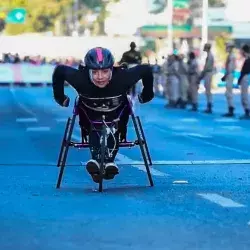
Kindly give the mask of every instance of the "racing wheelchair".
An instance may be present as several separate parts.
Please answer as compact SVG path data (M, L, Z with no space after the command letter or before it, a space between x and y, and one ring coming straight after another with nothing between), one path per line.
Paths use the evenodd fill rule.
M100 167L100 171L99 192L103 192L103 183L105 167L105 160L112 155L112 154L107 146L107 139L114 131L118 131L119 123L126 111L128 112L128 120L131 116L137 139L135 141L119 140L119 148L131 148L137 146L139 146L146 170L150 186L154 185L150 170L150 166L152 166L152 162L147 143L140 119L139 117L134 114L131 100L129 95L125 96L120 95L120 96L101 98L91 98L80 95L78 95L75 100L72 118L68 118L62 142L57 164L57 167L60 167L56 188L60 188L65 167L69 148L71 147L80 149L83 148L90 148L89 141L89 136L91 132L98 133L100 141L100 149L98 153L98 160ZM77 115L78 117L80 112L81 118L84 122L84 136L82 133L82 142L73 142L71 139ZM96 121L96 113L99 113L99 119ZM95 120L91 117L95 114Z

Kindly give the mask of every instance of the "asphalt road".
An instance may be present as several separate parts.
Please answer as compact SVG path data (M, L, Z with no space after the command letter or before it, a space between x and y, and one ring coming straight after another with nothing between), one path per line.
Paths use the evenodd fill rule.
M81 162L86 162L90 156L88 150L71 149L69 155L61 189L55 189L58 172L56 164L67 117L72 114L72 105L68 108L61 108L53 101L51 88L15 88L1 87L0 92L0 151L0 249L7 250L23 249L28 250L87 250L91 249L180 250L195 249L200 250L249 249L250 245L250 181L250 132L250 121L242 121L237 118L231 119L221 118L221 114L226 111L224 94L215 95L215 114L209 115L182 110L168 110L163 108L165 102L157 97L149 104L135 106L136 112L141 118L153 160L155 164L152 169L155 186L150 188L144 167L137 164L142 159L138 148L128 149L121 149L117 158L117 163L120 168L120 174L113 180L104 182L104 193L98 193L96 184L92 182ZM237 116L243 112L237 95ZM79 129L76 124L73 139L79 139ZM75 92L67 87L66 92L74 100ZM130 124L129 137L134 138L133 128ZM203 94L200 98L202 110L205 106Z

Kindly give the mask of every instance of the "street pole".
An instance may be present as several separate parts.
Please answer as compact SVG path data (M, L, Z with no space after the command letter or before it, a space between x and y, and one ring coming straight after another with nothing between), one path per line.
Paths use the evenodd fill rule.
M168 37L168 49L171 55L173 52L173 0L168 0L167 3L167 21L168 33L167 31Z
M202 7L202 31L201 29L202 35L201 46L201 50L203 50L204 44L208 42L208 0L203 0Z

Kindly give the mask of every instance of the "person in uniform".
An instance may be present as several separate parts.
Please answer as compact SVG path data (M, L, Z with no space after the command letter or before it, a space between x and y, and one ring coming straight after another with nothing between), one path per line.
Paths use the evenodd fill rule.
M198 63L194 52L191 52L190 51L187 66L188 64L188 73L189 87L191 95L191 99L192 107L191 111L197 111L198 109L198 92L199 86L197 83L199 76Z
M212 94L211 90L212 86L212 80L214 68L214 57L211 51L211 44L207 43L204 46L204 47L203 51L207 52L207 55L205 65L203 70L200 76L200 82L203 78L204 82L204 85L206 94L207 102L207 109L203 112L210 114L212 113L212 102L213 102L212 98Z
M184 61L184 56L182 53L179 57L179 82L180 100L179 102L180 108L185 109L187 104L188 94L188 70L187 65Z
M169 104L168 104L164 107L171 108L176 108L178 104L179 97L179 71L178 73L179 67L178 56L173 54L171 55L170 55L168 59L167 70L167 80L169 99Z
M233 117L234 115L233 95L233 86L234 76L234 72L236 68L236 59L234 53L233 54L234 44L232 43L227 43L226 48L226 52L227 50L228 54L225 66L225 74L222 78L221 80L226 82L226 90L225 95L227 100L228 108L228 113L223 114L224 117Z
M161 68L159 64L158 65L158 61L159 60L155 59L155 63L156 64L152 65L152 70L154 78L154 88L156 93L160 92L159 91L160 78L161 74Z
M168 57L164 57L162 58L164 61L161 68L162 76L162 82L164 90L164 96L166 100L170 100L170 89L168 83L168 71L169 55ZM165 107L166 107L171 104L166 104Z
M238 80L238 85L240 85L241 97L241 99L242 105L245 111L245 114L239 118L242 119L250 119L250 115L249 111L250 111L248 95L249 76L250 72L250 59L249 52L250 54L250 49L248 45L244 45L241 50L242 55L245 57L245 61L241 70L240 76Z

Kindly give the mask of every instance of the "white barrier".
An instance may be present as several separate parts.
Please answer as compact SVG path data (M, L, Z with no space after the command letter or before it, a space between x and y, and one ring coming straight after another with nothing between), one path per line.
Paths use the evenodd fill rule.
M42 84L49 84L49 86L52 82L52 76L54 69L57 66L48 64L43 65L39 65L27 64L23 63L21 64L0 64L0 84L3 85L15 84L18 85L22 84L23 85L31 84L35 85ZM220 80L223 74L223 72L218 72L218 73L214 75L215 80L217 88L225 87L225 83ZM235 72L238 73L235 75L234 84L234 88L238 88L237 82L239 76L239 72ZM163 92L164 90L164 86L163 84L161 88ZM159 95L163 95L163 93L159 93Z
M15 76L13 68L8 64L0 64L0 83L3 82L9 82L11 83L15 81Z
M27 83L25 84L34 83L52 83L52 76L55 66L51 65L42 65L22 64L0 64L0 83Z
M55 66L49 65L36 66L26 65L20 65L21 67L21 74L20 74L22 83L23 82L30 83L42 82L43 83L52 83L52 76Z

